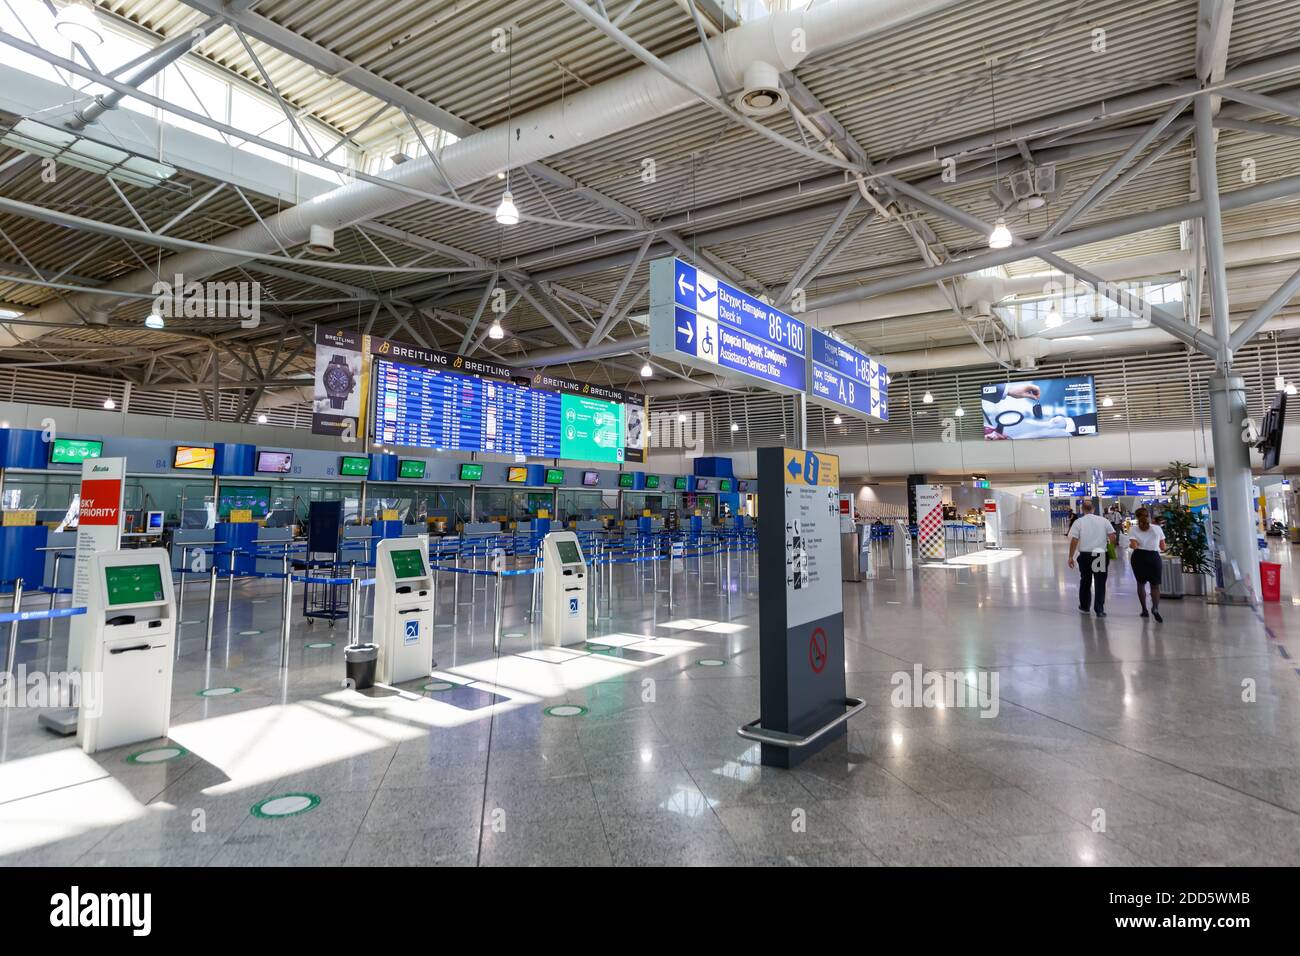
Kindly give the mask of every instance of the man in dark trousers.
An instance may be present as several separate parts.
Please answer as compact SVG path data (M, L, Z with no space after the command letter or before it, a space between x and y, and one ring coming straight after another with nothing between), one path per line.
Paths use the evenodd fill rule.
M1081 514L1070 528L1069 535L1070 540L1068 565L1072 568L1078 567L1080 574L1079 597L1079 610L1084 613L1094 610L1098 617L1105 617L1105 591L1109 560L1107 547L1118 540L1111 523L1094 513L1093 502L1085 499L1081 504Z

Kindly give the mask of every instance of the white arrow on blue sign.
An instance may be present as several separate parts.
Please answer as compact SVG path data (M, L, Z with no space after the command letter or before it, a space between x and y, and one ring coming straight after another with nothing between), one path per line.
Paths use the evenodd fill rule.
M807 362L805 351L806 326L801 321L683 261L670 258L650 263L651 285L650 337L652 354L697 367L738 373L780 390L799 392L806 388Z

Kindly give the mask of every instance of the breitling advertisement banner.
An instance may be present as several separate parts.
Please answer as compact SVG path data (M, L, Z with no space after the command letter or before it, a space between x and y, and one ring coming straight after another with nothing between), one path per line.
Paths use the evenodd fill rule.
M326 328L317 325L315 332L316 363L313 390L312 432L316 434L335 435L347 440L364 442L366 398L368 391L368 363L363 360L367 350L367 336L360 332Z

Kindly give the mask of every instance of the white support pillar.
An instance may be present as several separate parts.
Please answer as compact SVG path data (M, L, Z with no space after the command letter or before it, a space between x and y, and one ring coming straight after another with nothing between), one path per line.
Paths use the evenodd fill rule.
M1221 556L1224 599L1230 603L1255 603L1258 595L1258 558L1257 533L1252 496L1252 480L1248 446L1243 440L1243 423L1249 412L1245 383L1241 377L1215 377L1210 383L1211 435L1213 445L1215 496L1217 500L1215 546Z

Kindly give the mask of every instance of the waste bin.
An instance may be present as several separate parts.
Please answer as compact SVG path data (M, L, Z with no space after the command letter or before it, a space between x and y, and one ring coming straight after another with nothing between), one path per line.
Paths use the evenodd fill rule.
M374 687L377 666L378 646L372 643L368 644L349 645L345 649L345 658L346 676L352 689L363 690Z
M1262 598L1266 602L1280 602L1280 582L1281 564L1261 560L1260 565L1260 574Z
M1162 598L1182 598L1184 594L1184 583L1181 559L1165 554L1162 558L1162 569L1160 589Z

